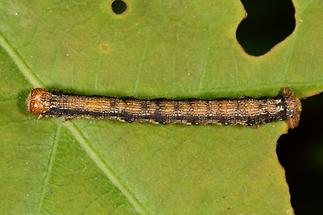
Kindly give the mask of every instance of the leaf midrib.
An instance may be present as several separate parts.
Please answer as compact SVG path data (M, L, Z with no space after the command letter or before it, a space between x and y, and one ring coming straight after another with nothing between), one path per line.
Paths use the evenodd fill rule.
M115 186L116 186L129 202L135 209L139 214L147 214L145 207L142 205L136 197L114 172L109 167L100 157L97 152L93 149L87 141L78 127L71 121L67 121L62 125L67 128L72 135L79 143L81 147L90 158L95 164L111 182ZM13 61L17 66L19 70L24 77L34 88L39 87L44 88L45 86L39 78L33 72L17 51L15 49L3 35L0 31L0 46L6 51ZM50 176L50 169L48 167L44 183L44 186L48 186L48 181L46 182ZM37 210L40 210L42 203L44 193L42 193L40 199ZM50 162L54 160L55 153L51 153L51 155L49 158L49 165L51 165ZM60 121L54 120L59 126L61 125ZM43 186L43 192L46 190ZM54 143L52 147L56 147Z

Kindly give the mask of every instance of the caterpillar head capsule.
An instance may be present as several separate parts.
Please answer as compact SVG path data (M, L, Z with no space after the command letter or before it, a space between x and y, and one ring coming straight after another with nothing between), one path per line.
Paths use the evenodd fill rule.
M35 115L41 116L44 113L50 109L50 101L52 97L52 93L49 92L41 88L34 88L30 93L27 100L28 111Z

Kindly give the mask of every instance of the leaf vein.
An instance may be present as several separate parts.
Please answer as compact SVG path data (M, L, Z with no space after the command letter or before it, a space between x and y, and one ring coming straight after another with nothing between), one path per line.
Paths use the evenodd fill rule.
M28 66L20 55L10 44L4 37L0 31L0 44L12 59L14 63L15 63L23 75L34 87L42 87L43 85L39 78L33 73L29 66Z
M107 166L103 160L98 154L90 145L85 138L82 133L74 123L70 122L67 122L63 125L71 132L74 137L80 144L83 149L88 155L96 164L99 169L106 175L115 186L119 188L119 189L125 196L128 200L135 208L140 214L147 214L145 211L144 207L138 200L130 191L124 184L120 178L116 176L116 174Z
M131 193L127 187L122 182L121 184L121 179L116 176L107 165L90 146L86 141L81 132L76 125L70 122L66 122L62 125L67 128L78 142L83 149L98 167L106 176L121 192L128 200L130 204L134 207L137 212L141 214L147 214L143 206L138 200L133 193ZM34 74L30 68L26 63L21 56L2 34L0 31L0 46L6 51L13 61L17 66L22 74L33 87L44 87L44 85L40 79ZM56 122L59 126L61 124L57 119Z
M58 125L55 133L53 138L53 142L52 149L49 156L49 160L48 167L45 177L44 183L43 183L41 195L38 203L37 212L36 214L40 214L40 212L42 208L45 196L49 182L50 176L52 171L56 153L58 144L59 143L60 131L61 127L62 126Z
M148 28L145 39L144 47L141 59L140 61L138 70L136 79L135 84L134 91L134 95L137 95L137 93L139 85L140 79L142 74L143 66L145 60L148 47L149 33L150 35L150 33Z

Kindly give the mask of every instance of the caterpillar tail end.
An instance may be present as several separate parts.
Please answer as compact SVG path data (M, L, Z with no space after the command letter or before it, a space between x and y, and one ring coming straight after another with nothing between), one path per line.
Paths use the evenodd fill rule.
M283 88L281 94L285 100L286 104L286 112L289 128L293 129L294 128L298 126L300 120L301 110L302 112L302 107L300 99L296 97L292 89L285 87L287 88Z

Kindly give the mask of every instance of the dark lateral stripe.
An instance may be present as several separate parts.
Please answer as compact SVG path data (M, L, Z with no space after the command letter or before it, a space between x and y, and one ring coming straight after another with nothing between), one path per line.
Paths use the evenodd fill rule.
M158 113L158 109L153 115L136 115L129 113L125 111L119 112L99 112L89 111L82 109L65 109L54 107L48 111L43 115L48 116L64 116L68 117L83 116L89 116L95 118L119 118L123 120L128 122L139 121L153 121L164 124L164 123L177 122L181 121L193 124L210 123L229 124L233 124L233 120L239 123L245 122L249 125L254 125L258 124L265 123L277 120L284 120L286 117L286 110L280 112L275 115L267 116L269 115L263 115L251 117L242 116L232 116L232 118L225 117L221 116L213 116L208 118L208 121L202 121L198 116L190 115L185 115L180 117L175 115L171 116L165 116Z
M68 118L77 117L108 118L115 118L130 122L135 121L150 121L162 123L209 124L209 123L226 124L256 125L279 120L288 120L289 124L291 128L297 126L299 120L301 109L301 104L299 100L290 89L284 88L281 95L273 98L251 99L253 98L235 99L205 100L192 99L184 100L174 100L160 99L146 100L130 98L100 97L93 97L73 95L58 93L52 93L40 88L36 88L31 92L27 102L29 111L35 115L48 116L54 116L58 117L63 116Z

